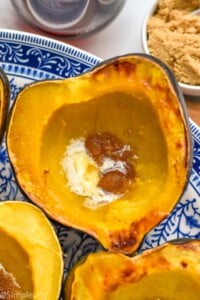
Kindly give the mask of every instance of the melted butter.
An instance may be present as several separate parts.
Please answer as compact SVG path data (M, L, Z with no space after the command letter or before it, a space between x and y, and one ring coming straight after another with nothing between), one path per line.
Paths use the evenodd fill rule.
M84 196L92 196L94 193L99 180L98 168L96 167L94 162L85 152L81 151L75 151L70 155L69 160L70 158L70 164L68 160L68 166L70 166L71 172L72 170L71 174L68 174L69 182L71 186L72 189L77 193ZM76 183L73 181L76 180Z
M108 157L104 157L103 162L100 168L101 172L104 173L109 172L107 171L117 170L123 173L124 174L126 174L126 162L122 161L115 161L112 159Z
M105 191L98 186L101 171L106 171L106 169L118 169L121 167L123 170L123 163L120 164L120 162L117 163L110 159L107 161L105 160L101 170L92 157L88 153L85 147L84 139L80 138L81 139L72 139L67 147L63 158L61 162L62 167L66 175L67 181L67 185L71 191L81 196L86 197L85 204L86 206L95 208L101 205L104 205L113 201L120 198L122 195L119 194L109 193Z

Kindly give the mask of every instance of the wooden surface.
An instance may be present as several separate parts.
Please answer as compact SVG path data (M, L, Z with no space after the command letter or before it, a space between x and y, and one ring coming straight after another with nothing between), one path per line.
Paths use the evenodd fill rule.
M37 28L31 26L23 19L17 13L9 0L0 0L0 11L2 12L0 20L0 28L3 28L15 30L20 30L37 34L53 38L79 48L92 54L102 59L106 59L114 56L123 55L127 53L136 53L143 52L142 43L142 27L145 16L154 3L154 0L142 0L138 1L134 0L127 0L123 9L114 21L101 31L91 36L74 40L70 40L65 37L53 36L46 33ZM200 95L199 98L194 100L187 97L186 101L190 118L200 127Z
M187 97L186 100L187 107L188 109L188 113L191 119L199 126L200 126L200 98L196 100L192 100Z

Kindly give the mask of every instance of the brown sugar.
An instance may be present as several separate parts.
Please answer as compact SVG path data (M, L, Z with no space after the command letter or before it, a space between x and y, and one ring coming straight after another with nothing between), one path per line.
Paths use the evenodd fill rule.
M179 82L195 85L200 85L200 16L191 14L191 12L199 8L200 8L200 0L160 0L153 16L149 19L147 28L148 36L148 46L150 53L163 61L171 68Z
M85 144L86 148L95 161L100 165L102 164L105 158L110 158L115 161L120 161L124 163L125 172L117 170L111 170L107 172L101 176L98 186L102 188L105 191L110 192L116 194L124 193L131 183L135 176L135 170L131 162L133 156L133 152L130 147L130 145L126 145L120 140L116 137L109 133L96 133L87 137Z
M22 299L20 295L21 295L21 290L17 283L16 283L15 279L12 274L9 273L5 271L3 267L0 264L0 299L9 300L7 299L12 300L16 299L17 300Z

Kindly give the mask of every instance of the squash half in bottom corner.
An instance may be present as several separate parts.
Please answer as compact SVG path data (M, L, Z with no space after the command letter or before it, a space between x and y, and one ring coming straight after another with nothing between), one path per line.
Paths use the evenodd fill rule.
M64 299L67 300L150 300L199 300L200 290L200 241L192 241L177 245L169 243L153 249L148 250L131 258L121 254L102 252L91 254L82 262L78 263L69 273L64 287Z
M84 231L98 239L105 248L117 252L132 253L137 249L145 234L167 216L180 198L187 184L191 165L191 135L183 98L176 81L169 69L154 58L140 54L124 56L105 61L90 71L79 76L62 80L48 80L34 83L26 87L18 94L13 106L7 133L7 144L9 156L19 184L28 197L45 211L50 217L63 224Z
M62 252L59 243L52 226L43 213L38 208L31 204L19 201L8 201L0 203L0 299L19 300L57 300L59 299L63 270Z

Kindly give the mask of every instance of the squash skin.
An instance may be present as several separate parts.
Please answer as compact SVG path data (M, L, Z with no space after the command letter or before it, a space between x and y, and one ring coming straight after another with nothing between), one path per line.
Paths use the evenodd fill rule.
M36 300L47 299L58 300L60 294L63 270L63 261L61 248L53 228L51 224L41 210L32 204L16 200L14 201L0 202L0 243L0 262L4 267L6 271L13 274L22 290L20 299L31 299ZM11 297L11 299L17 299L18 292ZM6 293L6 291L1 291L2 293ZM2 240L2 235L5 238Z
M104 300L108 299L127 300L135 299L140 300L155 299L176 300L183 299L198 300L200 288L200 265L199 261L200 255L200 240L194 240L192 241L186 241L181 244L175 244L167 243L159 247L147 250L140 254L130 257L118 253L104 252L91 253L84 261L80 262L72 268L66 280L63 290L64 300L81 300L85 299L90 300Z
M7 117L9 105L10 99L10 89L9 82L8 78L6 74L2 68L0 68L0 143L2 140L3 136L6 126Z
M60 80L49 80L35 83L26 87L19 93L13 106L8 128L7 139L8 153L17 179L22 189L31 200L43 209L52 218L64 225L70 226L86 232L97 238L105 248L116 252L133 253L139 246L145 234L166 217L180 198L187 184L191 165L191 136L183 97L173 76L166 66L161 63L156 59L146 55L136 54L116 58L102 63L89 72L77 77ZM128 93L137 97L144 94L156 111L156 115L160 123L160 130L163 134L163 153L167 151L165 166L162 172L167 174L162 187L157 191L152 191L153 196L146 200L146 195L141 199L147 202L140 205L139 201L135 204L132 198L110 204L93 210L83 207L82 202L64 191L65 187L64 179L60 176L59 163L64 145L62 133L67 127L59 129L55 120L67 117L72 106L80 105L82 109L94 99L100 103L99 97L113 92L119 90L121 94ZM58 149L54 152L50 150L55 142L55 136ZM49 166L47 161L51 161L55 153L55 161ZM23 141L19 146L16 142L19 138ZM147 203L152 200L151 206ZM95 85L95 89L90 88Z

